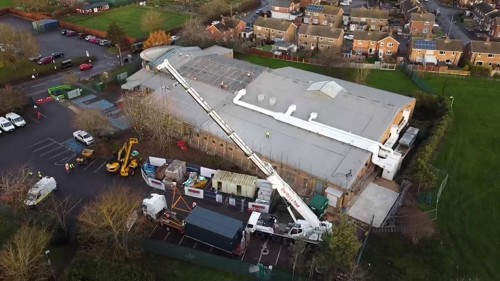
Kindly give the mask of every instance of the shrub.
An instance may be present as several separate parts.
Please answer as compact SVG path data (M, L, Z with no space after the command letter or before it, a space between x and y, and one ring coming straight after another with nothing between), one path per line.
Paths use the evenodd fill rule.
M492 68L491 66L470 66L471 76L474 77L489 77L491 76Z

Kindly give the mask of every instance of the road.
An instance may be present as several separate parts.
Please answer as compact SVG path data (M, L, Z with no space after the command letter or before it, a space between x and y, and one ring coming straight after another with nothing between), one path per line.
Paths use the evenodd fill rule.
M28 95L35 95L42 92L46 92L47 88L54 86L61 85L64 79L64 73L74 73L79 79L84 79L115 68L119 65L119 59L115 56L107 53L106 48L101 46L89 43L82 39L75 37L68 37L61 35L59 31L52 31L54 32L43 33L35 35L40 47L40 53L44 56L49 55L53 52L58 51L64 52L64 59L79 57L85 57L87 52L97 59L93 62L94 68L84 72L79 71L78 65L64 71L45 76L40 76L30 81L24 83L20 85ZM12 15L0 16L0 23L8 24L24 30L32 30L31 22ZM34 74L39 65L33 64ZM63 59L58 59L57 62Z
M424 2L429 12L434 13L439 8L440 15L436 17L437 22L445 33L449 34L450 37L456 39L461 39L464 46L468 44L471 40L468 33L463 26L459 23L457 23L459 15L463 13L463 10L454 7L442 6L439 5L436 0L429 0L428 2Z

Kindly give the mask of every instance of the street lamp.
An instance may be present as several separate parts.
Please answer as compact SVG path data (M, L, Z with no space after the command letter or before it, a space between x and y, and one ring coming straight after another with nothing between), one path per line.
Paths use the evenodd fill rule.
M117 44L114 45L118 48L119 54L120 66L123 66L122 58L121 49L119 45Z
M454 101L454 97L452 96L448 97L451 99L450 109L452 109Z

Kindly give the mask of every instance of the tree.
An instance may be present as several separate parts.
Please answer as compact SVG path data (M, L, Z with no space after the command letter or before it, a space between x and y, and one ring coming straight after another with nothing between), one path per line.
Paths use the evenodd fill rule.
M332 232L324 235L316 258L319 265L327 276L330 279L340 273L344 273L348 272L352 269L353 261L361 245L356 236L356 227L348 221L347 216L342 216L340 223L334 226Z
M305 259L309 251L308 246L306 241L304 237L299 237L299 238L295 240L293 244L291 244L290 248L292 255L291 259L292 261L293 274L294 276L297 269L297 265L301 265L305 264ZM302 270L302 267L299 267L297 273L299 275L301 275Z
M345 58L341 56L340 55L340 49L335 47L330 47L323 51L321 55L324 59L325 63L325 67L327 68L327 72L330 72L333 66L345 62Z
M0 115L3 115L9 112L21 109L28 104L28 99L18 87L15 87L8 84L2 89L0 89Z
M113 22L109 24L106 37L114 44L116 44L121 47L124 47L126 42L125 38L126 36L124 29L117 24L117 23L113 21Z
M228 14L230 13L230 7L229 3L224 0L212 0L214 1L207 2L202 5L198 10L198 15L203 15L203 20L206 21L214 20L219 19L221 15Z
M209 38L204 26L203 26L201 21L198 18L192 17L185 22L182 34L182 41L189 45L195 45L201 48L207 47L214 42Z
M93 202L86 205L79 216L80 230L79 236L82 243L89 249L98 255L110 254L113 259L120 260L127 260L135 256L140 253L140 242L146 230L144 226L142 225L144 221L142 217L138 218L132 226L132 222L137 210L140 208L143 197L138 190L125 186L114 186L103 193Z
M92 135L97 136L103 136L112 132L112 126L111 122L100 110L94 109L85 109L76 114L73 120L73 126L78 129L86 131Z
M24 209L25 211L25 206L24 201L27 197L29 191L34 185L38 180L31 171L29 164L25 164L21 166L10 170L4 171L0 174L0 203L8 205L17 210Z
M368 77L370 73L370 69L363 67L357 67L356 69L355 67L354 80L355 82L359 84L365 84Z
M400 212L402 225L406 226L406 230L402 233L416 246L423 238L428 238L432 236L435 232L435 227L434 222L431 217L420 209L417 207L415 200L410 200L410 202L406 204L401 208Z
M124 115L130 123L134 132L138 137L139 139L143 139L146 131L145 121L148 110L147 106L145 102L143 102L143 97L141 97L141 93L137 92L132 92L123 96L123 103L122 101Z
M51 270L44 255L51 238L51 235L47 228L42 226L31 226L24 223L8 242L0 253L0 280L18 281L35 280L45 280L49 277Z
M16 7L22 7L24 11L29 12L38 12L47 11L50 7L50 0L14 0L13 2Z
M36 39L31 32L19 29L7 24L0 24L0 65L15 68L21 62L27 61L29 57L39 54L39 46Z
M55 219L57 223L58 228L62 233L65 239L69 238L69 232L70 230L68 222L68 216L78 204L81 201L75 202L69 195L61 201L57 201L52 195L48 209L48 211L52 214Z
M171 41L170 33L166 33L165 31L161 30L160 31L156 31L150 32L150 34L148 38L144 43L144 47L145 49L157 46L168 45L172 42Z
M160 30L164 27L165 23L165 21L162 14L158 11L154 10L149 10L143 15L141 23L142 30L147 32L151 32Z

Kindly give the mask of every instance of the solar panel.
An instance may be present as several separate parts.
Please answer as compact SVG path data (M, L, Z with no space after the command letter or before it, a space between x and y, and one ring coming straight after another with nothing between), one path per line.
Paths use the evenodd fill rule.
M425 40L416 40L415 43L415 48L419 49L432 50L436 50L436 43L435 41Z
M306 11L311 12L320 12L322 11L324 7L320 5L310 4L309 4L306 9Z

